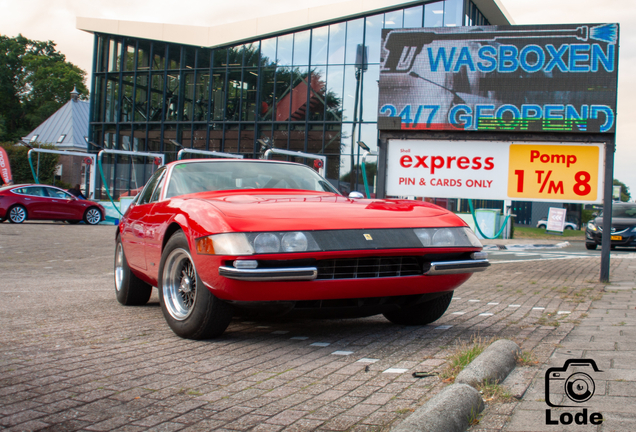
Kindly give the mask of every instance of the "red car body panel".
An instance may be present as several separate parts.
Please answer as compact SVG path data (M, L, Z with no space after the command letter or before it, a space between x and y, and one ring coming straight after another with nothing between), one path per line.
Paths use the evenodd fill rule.
M99 204L94 202L73 197L68 199L48 196L39 196L16 193L15 191L25 188L46 188L65 193L71 196L61 189L46 185L28 184L4 186L0 192L0 219L6 219L10 208L16 205L21 205L27 210L27 220L82 220L87 209L91 207L98 207L102 213L102 218L106 214L104 207Z
M197 272L206 286L220 299L238 301L267 301L333 299L392 296L431 293L453 290L471 277L471 273L428 276L387 277L383 278L261 282L235 280L220 275L218 268L239 259L259 260L324 259L359 257L418 256L429 254L460 253L481 251L481 247L455 248L427 248L405 249L288 253L252 255L242 257L196 254L195 239L217 233L242 232L338 230L462 227L468 226L451 212L429 203L408 200L350 199L333 193L282 189L246 189L189 194L140 205L132 204L120 222L119 231L127 260L132 270L138 277L154 286L158 286L158 275L162 252L168 230L172 233L176 224L185 234Z

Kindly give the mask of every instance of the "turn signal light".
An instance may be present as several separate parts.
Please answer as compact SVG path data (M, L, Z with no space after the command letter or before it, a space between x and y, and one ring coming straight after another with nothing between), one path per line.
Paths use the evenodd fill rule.
M213 255L215 254L213 240L209 237L203 237L196 240L196 245L197 253L202 254L208 254Z

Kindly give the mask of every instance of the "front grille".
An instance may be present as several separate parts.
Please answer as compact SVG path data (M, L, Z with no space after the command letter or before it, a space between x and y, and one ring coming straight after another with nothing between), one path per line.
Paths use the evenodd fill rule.
M317 279L342 279L375 278L423 275L421 257L406 256L404 257L375 257L344 259L321 260L317 262L318 274Z

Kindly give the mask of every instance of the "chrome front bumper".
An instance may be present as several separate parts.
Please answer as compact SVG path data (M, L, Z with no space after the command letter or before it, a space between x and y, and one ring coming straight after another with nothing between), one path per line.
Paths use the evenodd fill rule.
M219 269L219 275L232 279L246 281L308 281L317 279L319 270L315 267L274 268L238 269L234 267L222 266ZM487 259L480 259L478 260L448 261L436 262L430 263L430 268L422 274L428 276L471 273L483 271L491 265Z

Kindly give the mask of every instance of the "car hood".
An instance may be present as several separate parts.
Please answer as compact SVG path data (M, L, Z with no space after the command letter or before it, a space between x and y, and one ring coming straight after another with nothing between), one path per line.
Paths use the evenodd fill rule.
M235 230L257 231L262 230L308 230L331 229L392 228L463 226L467 225L452 213L435 205L421 201L405 200L353 199L330 193L301 191L292 192L285 190L266 193L244 193L204 193L192 195L190 199L196 199L212 206L223 215L226 223Z
M620 230L635 226L636 226L636 219L632 218L612 218L612 226L618 230ZM603 217L598 217L594 219L594 224L602 228L603 222Z

